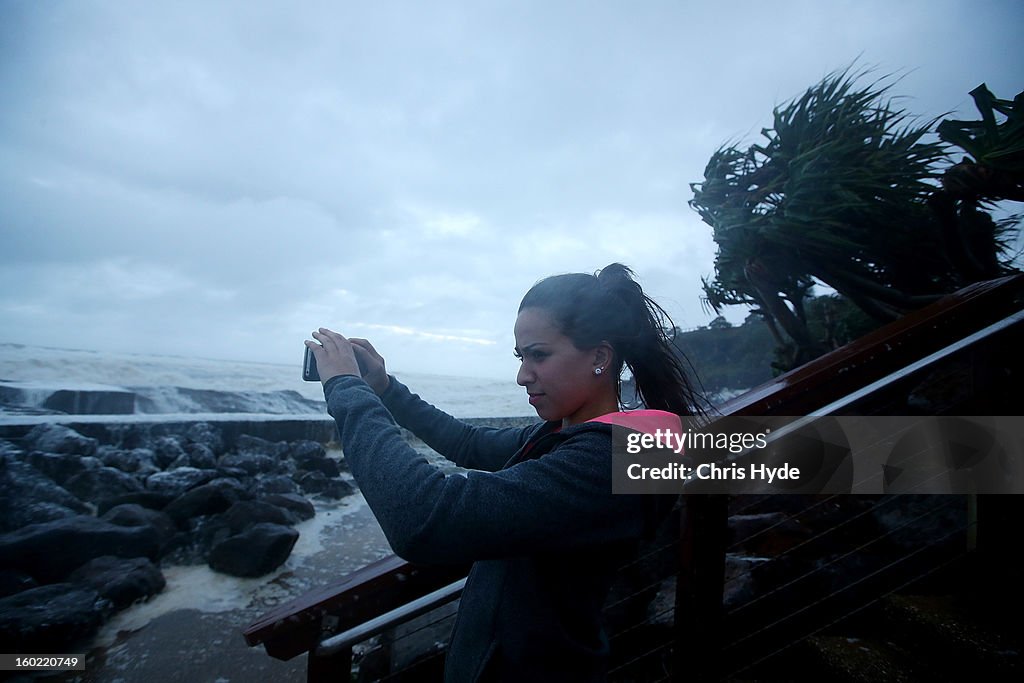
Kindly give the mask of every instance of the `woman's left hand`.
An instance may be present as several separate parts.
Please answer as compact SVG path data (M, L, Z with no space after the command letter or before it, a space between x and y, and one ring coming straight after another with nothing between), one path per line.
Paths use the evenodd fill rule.
M324 385L332 376L347 375L361 376L353 346L349 340L342 335L325 328L321 328L311 334L320 344L309 340L305 341L306 346L312 349L321 381Z

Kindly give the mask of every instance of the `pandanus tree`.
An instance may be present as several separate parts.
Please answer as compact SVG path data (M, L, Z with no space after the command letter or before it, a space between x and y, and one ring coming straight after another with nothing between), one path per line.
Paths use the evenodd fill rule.
M1019 217L1014 215L996 221L989 212L995 202L1002 200L1024 201L1024 91L1012 101L997 99L983 83L970 93L982 118L977 121L945 120L938 125L937 132L941 139L964 150L969 155L945 171L941 180L941 187L931 196L931 205L939 221L948 252L956 259L959 273L970 279L988 279L1002 274L1008 269L1002 258L1010 249ZM1001 123L997 121L997 113L1005 118Z
M795 366L827 350L809 333L804 304L816 282L830 287L879 322L889 321L979 277L980 269L965 270L960 247L965 230L990 275L1006 270L1000 259L1006 248L1005 232L1010 226L993 222L985 232L977 229L977 217L962 199L955 199L952 222L945 226L937 216L934 194L941 189L942 165L948 158L946 142L926 138L935 121L917 124L892 101L882 80L858 87L859 75L846 70L830 75L796 99L774 110L772 127L761 130L764 141L744 149L732 144L715 151L706 167L704 182L691 184L694 195L690 204L713 229L718 248L713 279L703 281L706 302L719 313L724 305L746 304L764 318L780 343L793 349L784 365Z

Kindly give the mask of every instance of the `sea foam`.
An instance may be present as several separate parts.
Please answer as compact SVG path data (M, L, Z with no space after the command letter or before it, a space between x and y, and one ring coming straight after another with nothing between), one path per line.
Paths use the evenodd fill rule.
M46 413L44 403L55 392L61 390L80 392L127 391L135 395L135 414L260 413L279 415L324 414L325 406L320 383L302 381L300 364L290 365L64 349L3 343L0 348L0 414ZM395 376L428 401L458 418L533 416L524 391L514 381L396 372Z

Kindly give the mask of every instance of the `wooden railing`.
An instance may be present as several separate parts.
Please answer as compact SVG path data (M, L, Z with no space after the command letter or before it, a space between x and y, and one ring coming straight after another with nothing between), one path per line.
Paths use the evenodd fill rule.
M1024 308L1024 276L1013 276L973 285L719 406L721 416L805 415L835 405L872 384L871 394L838 410L835 414L906 414L906 383L930 371L929 363L948 353L967 354L973 389L969 398L950 407L962 414L1020 414L1020 362L1012 361L1012 349L1024 336L1024 326L1012 317ZM656 659L661 669L668 667L695 680L715 678L721 670L720 650L726 629L735 633L735 626L727 625L723 607L724 562L728 544L728 495L684 495L675 526L667 527L669 563L675 582L673 630L653 638L646 632L640 640L654 646L636 649L635 638L612 635L613 664L623 669L647 656ZM263 645L269 655L284 660L308 652L308 681L336 680L340 672L351 669L351 649L325 648L321 644L333 635L352 629L394 610L395 619L404 619L400 608L465 576L466 567L419 567L392 556L350 574L334 584L273 609L243 631L248 645ZM980 331L1007 319L1014 323L990 338L971 338ZM625 590L649 603L657 583ZM997 546L1002 535L995 523L986 536ZM649 550L650 554L667 552L664 545ZM986 507L981 496L977 509L980 517ZM637 626L627 626L623 631L636 631Z

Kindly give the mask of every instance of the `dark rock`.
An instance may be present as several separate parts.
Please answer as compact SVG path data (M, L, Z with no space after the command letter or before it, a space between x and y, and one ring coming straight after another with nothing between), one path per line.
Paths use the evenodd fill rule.
M132 476L117 469L109 467L101 467L96 469L84 471L74 476L66 482L66 489L82 500L92 502L125 494L143 490L143 486Z
M13 652L61 652L77 641L92 636L110 614L111 605L94 590L67 583L58 583L30 589L0 600L0 640L5 648Z
M202 470L191 467L181 467L151 475L146 479L146 489L176 495L180 495L188 490L217 478L219 473L215 470Z
M0 570L0 598L6 597L36 587L37 583L31 576L21 572L10 570Z
M160 562L165 565L189 566L208 562L209 549L201 548L198 540L192 532L180 531L167 543Z
M71 508L63 505L47 502L34 501L30 502L21 502L13 501L19 509L16 515L8 521L13 524L9 530L14 530L33 524L39 524L72 517L89 512L88 507L84 510ZM79 505L84 505L80 500Z
M300 520L307 520L315 517L315 509L312 503L300 495L292 493L285 493L281 494L271 494L267 495L260 500L293 513Z
M260 523L217 544L211 551L209 563L210 567L216 571L239 577L256 577L264 575L274 570L286 561L299 537L299 532L289 527L270 523Z
M285 509L263 501L242 501L235 504L222 516L232 534L236 534L254 525L261 523L270 523L289 526L299 522L298 516Z
M298 493L299 487L297 483L290 477L286 475L267 475L257 479L253 487L254 494L258 497L264 497L269 494L275 494Z
M97 514L102 515L110 509L119 505L130 504L136 504L152 510L162 510L175 498L174 494L165 492L147 491L138 491L101 499L96 502Z
M218 459L218 466L223 473L225 468L238 468L243 470L249 475L276 473L280 467L278 460L268 455L248 453L225 454Z
M224 450L224 441L220 430L205 422L201 422L191 425L186 434L187 439L192 443L205 446L216 456L223 454Z
M318 471L330 478L339 476L340 470L336 461L325 456L309 455L295 461L300 469L310 471Z
M287 444L283 443L274 443L258 437L247 435L240 435L236 441L235 449L239 454L260 455L265 455L270 456L276 460L286 454L288 449Z
M169 515L163 512L146 508L136 504L123 504L110 508L100 519L124 527L149 527L156 536L162 551L166 549L177 531L174 521Z
M51 423L43 423L32 428L24 438L24 442L32 449L57 454L93 455L98 447L97 439L88 438L65 426Z
M151 449L141 448L136 448L128 450L107 446L101 446L97 453L103 464L140 477L145 477L161 470L156 463L156 455Z
M172 436L161 436L154 440L152 448L155 454L157 463L160 468L164 469L168 467L179 458L187 454L178 439Z
M91 560L74 571L68 578L69 582L80 584L94 589L118 610L123 609L140 600L146 599L159 592L165 587L166 581L158 567L145 558L133 558L127 559L109 556L103 556Z
M298 462L306 458L321 458L326 457L326 452L324 448L320 443L309 440L299 440L287 444L288 454Z
M251 478L253 475L246 470L239 467L225 466L221 464L219 458L218 463L217 470L221 477L229 478L233 478L240 481L245 481Z
M214 469L217 465L217 457L212 449L205 445L200 443L190 443L185 446L191 466L201 469Z
M81 456L73 454L58 454L33 451L27 457L27 462L51 479L62 486L73 476L87 470L97 469L102 466L100 460L91 456Z
M151 440L151 425L130 423L107 424L107 442L120 448L129 450L137 448L149 447Z
M92 517L82 515L46 523L31 525L0 537L0 567L27 573L42 583L59 581L75 568L96 557L107 555L123 557L146 557L156 560L160 549L159 540L150 527L123 527Z
M186 520L198 516L215 514L227 511L233 504L247 497L244 486L235 479L225 478L218 478L187 491L176 498L164 510L174 521L180 524Z
M323 492L327 487L330 480L322 472L316 471L311 472L307 472L299 476L298 483L303 491L310 494Z
M171 463L167 465L166 469L171 470L180 468L185 467L192 467L191 461L187 453L180 456Z
M17 459L16 455L8 453L0 455L0 532L12 531L31 524L41 523L88 512L89 508L76 497L31 466Z
M325 449L320 443L308 440L300 440L288 444L288 453L295 462L298 468L302 470L323 472L327 477L334 477L338 476L344 465L336 459L327 456Z
M174 556L176 560L181 559L207 561L212 548L229 538L234 534L223 514L218 515L200 516L187 520L187 532L179 539L181 550L185 552Z
M337 479L328 480L324 488L321 492L321 495L327 498L337 500L350 495L356 492L356 487L348 481Z
M246 500L252 497L248 490L246 485L239 478L224 476L220 476L208 483L223 487L231 491L233 495L237 495L236 500Z

